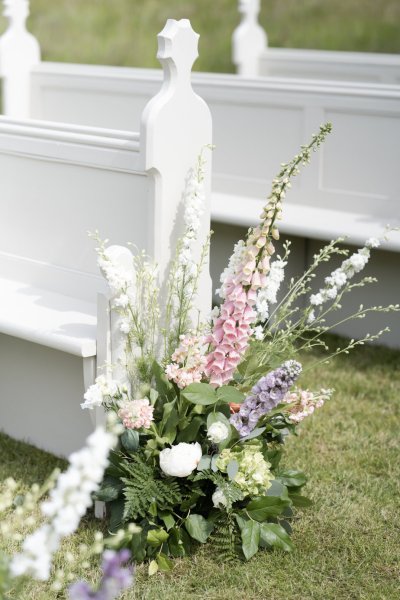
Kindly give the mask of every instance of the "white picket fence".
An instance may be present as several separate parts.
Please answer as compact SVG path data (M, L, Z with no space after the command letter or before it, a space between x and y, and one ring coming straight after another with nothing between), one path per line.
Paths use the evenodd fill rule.
M241 15L241 22L232 35L232 59L239 75L247 77L269 76L299 79L335 80L376 84L400 84L400 56L391 54L311 50L269 47L267 34L258 22L258 18L260 10L260 0L239 0L239 11Z
M161 285L177 239L182 229L179 212L186 176L204 145L211 143L211 119L208 107L192 90L190 82L191 67L197 55L198 35L193 32L188 21L169 20L160 35L158 57L165 70L161 90L146 104L136 128L119 130L63 124L46 121L0 118L0 200L2 217L0 223L0 427L17 438L25 438L57 454L65 454L81 446L92 425L89 414L80 408L84 390L93 382L97 369L105 360L116 364L114 348L119 346L110 321L109 302L105 300L106 286L97 269L93 242L88 239L87 231L97 229L118 245L131 241L159 263ZM200 289L198 308L204 312L211 309L211 282L206 273ZM207 197L202 226L202 240L210 233L209 177L206 182ZM116 253L126 260L126 253L117 247ZM96 307L97 293L103 293Z

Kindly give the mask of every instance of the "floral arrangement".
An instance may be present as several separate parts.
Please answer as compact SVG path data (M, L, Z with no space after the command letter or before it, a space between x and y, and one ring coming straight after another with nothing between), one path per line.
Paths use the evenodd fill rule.
M290 521L296 509L311 504L301 491L306 482L305 474L282 465L283 447L288 434L296 434L298 424L331 397L333 389L310 390L301 388L302 367L298 356L320 344L327 350L326 362L333 355L349 352L353 347L378 338L385 330L348 343L330 353L322 335L336 325L327 323L327 315L341 309L341 298L355 288L374 282L374 278L353 279L367 264L372 249L380 246L380 239L368 239L363 248L350 255L341 245L342 237L329 243L316 256L302 277L291 280L279 303L277 297L290 253L290 243L283 244L283 256L274 257L284 199L293 178L330 133L331 125L326 123L291 162L283 164L256 227L249 229L246 239L237 242L228 266L221 276L220 306L213 309L209 323L200 322L193 309L199 278L208 250L208 239L197 262L193 257L202 211L204 168L203 154L189 176L185 196L185 232L178 242L169 277L166 310L159 310L156 269L141 252L135 255L132 271L121 267L97 234L99 263L113 293L113 308L120 317L120 331L125 337L125 351L119 367L123 366L124 380L113 380L102 375L86 393L82 408L101 406L117 415L124 429L96 499L108 502L112 532L134 525L139 528L128 545L135 561L149 561L149 574L172 569L171 558L189 555L197 545L210 541L218 550L219 557L250 559L260 548L292 550ZM316 269L336 255L344 257L340 267L332 271L319 291L311 290ZM360 308L354 315L340 319L363 318L368 312L399 310L398 304L385 307ZM156 340L161 330L162 342Z

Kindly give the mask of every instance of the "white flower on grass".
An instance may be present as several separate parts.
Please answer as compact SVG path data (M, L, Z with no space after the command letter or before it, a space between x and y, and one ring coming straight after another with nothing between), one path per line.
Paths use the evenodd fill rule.
M213 494L212 496L212 500L214 507L218 508L221 506L226 507L227 505L227 500L223 492L220 488L216 488L216 490Z
M13 577L23 576L30 576L37 580L46 581L50 574L53 553L57 551L61 543L62 538L71 534L77 529L80 521L92 503L92 493L97 490L103 478L108 462L108 454L118 441L116 433L106 431L103 427L99 427L88 437L86 446L80 451L73 453L70 457L68 470L60 475L54 488L50 492L49 499L41 504L41 512L50 520L24 539L22 551L14 556L10 564L10 571Z
M217 421L211 425L208 429L207 438L212 442L216 444L220 443L228 438L229 434L229 430L227 426L223 423Z
M202 456L202 450L200 444L197 442L192 444L186 443L181 443L161 451L159 457L161 470L167 475L178 477L186 477L192 473L196 468Z

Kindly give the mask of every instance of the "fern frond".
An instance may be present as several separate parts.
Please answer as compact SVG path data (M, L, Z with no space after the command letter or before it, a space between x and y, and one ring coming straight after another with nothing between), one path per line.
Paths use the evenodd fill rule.
M145 463L144 459L138 452L132 455L132 461L124 464L124 469L128 476L120 478L124 484L123 493L125 497L125 502L123 520L143 518L149 514L149 508L154 502L159 510L168 510L182 502L182 495L178 483L175 481L161 479L151 466Z
M227 509L230 509L234 503L238 501L243 500L244 496L243 492L240 488L235 482L230 480L225 477L220 473L209 470L204 470L197 474L193 481L205 480L209 480L215 484L223 493L226 499L227 503Z
M237 560L240 550L240 536L235 519L231 511L225 513L221 513L221 515L217 520L213 532L210 537L210 542L215 550L215 554L221 562L231 562Z

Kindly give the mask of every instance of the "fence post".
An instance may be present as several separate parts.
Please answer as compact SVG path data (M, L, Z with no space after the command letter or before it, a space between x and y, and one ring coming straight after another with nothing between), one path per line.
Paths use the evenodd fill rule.
M258 22L258 17L260 10L260 0L239 0L238 8L241 15L241 21L239 25L235 30L232 37L232 59L239 75L249 77L255 77L259 75L259 70L258 59L268 45L267 34Z
M37 40L26 30L26 21L29 14L29 0L3 0L4 7L3 14L8 20L8 27L6 31L0 38L0 76L3 80L3 92L2 96L3 114L7 116L20 119L29 118L30 114L30 75L32 67L40 62L40 48Z
M196 163L198 156L205 146L212 142L212 129L211 116L208 106L193 90L191 84L191 69L198 55L198 34L194 32L189 21L185 19L178 21L169 19L158 37L158 58L164 70L164 79L161 90L146 106L142 115L141 130L141 142L143 167L152 179L154 187L154 203L150 220L149 245L150 252L159 266L161 287L165 290L166 277L177 239L183 232L183 216L182 197L188 172ZM210 202L211 152L208 156L204 185L205 189L204 211L201 218L199 242L195 251L200 257L200 248L210 232ZM204 317L208 316L211 306L211 279L209 273L209 263L207 259L199 286L196 307Z

